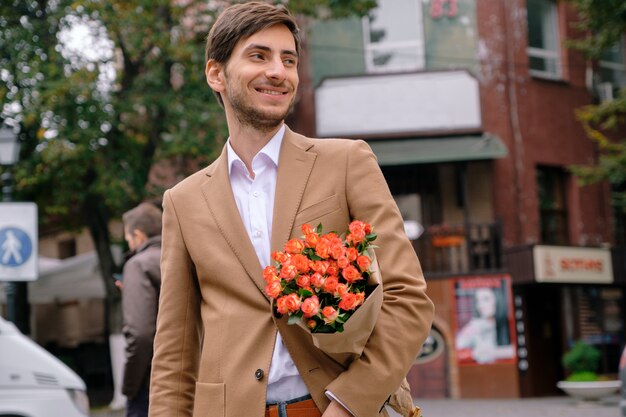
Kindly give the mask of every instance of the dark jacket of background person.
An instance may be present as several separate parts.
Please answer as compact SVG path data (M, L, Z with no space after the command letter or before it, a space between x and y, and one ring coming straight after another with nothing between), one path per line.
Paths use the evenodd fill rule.
M123 332L127 341L127 361L125 367L122 391L128 398L134 398L142 387L148 387L151 362L153 354L153 343L156 327L156 322L161 276L160 265L161 243L161 236L157 235L150 238L139 247L134 255L125 263L123 271L124 282L122 302L124 318L124 325Z

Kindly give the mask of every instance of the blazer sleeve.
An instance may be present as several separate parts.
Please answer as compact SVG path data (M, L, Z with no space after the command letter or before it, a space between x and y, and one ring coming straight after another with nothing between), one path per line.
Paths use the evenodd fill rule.
M187 249L184 239L171 189L164 194L163 207L163 222L161 266L162 280L152 365L149 417L192 416L193 404L200 352L202 328L200 314L200 295L194 266Z
M369 222L378 236L374 243L383 283L383 303L377 322L361 357L353 362L346 371L342 373L325 388L331 392L357 417L377 416L389 397L399 386L417 355L430 330L434 312L434 305L426 294L426 283L416 254L404 231L403 219L391 194L373 153L365 141L351 141L346 158L346 196L351 218Z

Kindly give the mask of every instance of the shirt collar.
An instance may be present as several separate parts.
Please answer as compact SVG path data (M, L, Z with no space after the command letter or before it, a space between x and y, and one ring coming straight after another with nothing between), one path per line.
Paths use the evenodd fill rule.
M279 129L263 148L259 151L255 157L260 154L263 154L270 158L277 167L278 163L281 145L284 137L285 129L285 124L283 123ZM226 143L227 149L229 175L231 174L233 165L238 161L243 167L243 162L232 147L230 137Z

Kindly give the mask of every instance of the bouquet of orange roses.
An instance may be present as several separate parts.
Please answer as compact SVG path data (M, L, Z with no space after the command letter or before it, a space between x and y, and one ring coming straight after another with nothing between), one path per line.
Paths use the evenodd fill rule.
M282 251L273 253L272 257L277 264L264 269L263 276L267 284L265 292L273 301L273 310L278 316L289 315L289 324L297 324L309 330L315 345L339 362L346 362L361 353L373 328L382 303L382 292L380 276L371 243L377 238L369 224L356 220L350 223L344 239L333 232L322 234L322 226L318 225L315 229L306 223L302 227L303 237L289 240Z

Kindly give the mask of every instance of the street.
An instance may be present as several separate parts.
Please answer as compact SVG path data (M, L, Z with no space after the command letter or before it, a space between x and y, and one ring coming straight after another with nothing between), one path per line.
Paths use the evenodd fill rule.
M563 395L562 397L531 398L525 399L497 399L455 400L451 399L431 400L418 400L414 401L422 408L423 417L556 417L566 416L571 417L616 417L620 416L618 396L613 396L599 402L579 402ZM102 409L92 411L92 417L124 417L124 410L112 411ZM398 417L398 414L390 413L391 417Z

